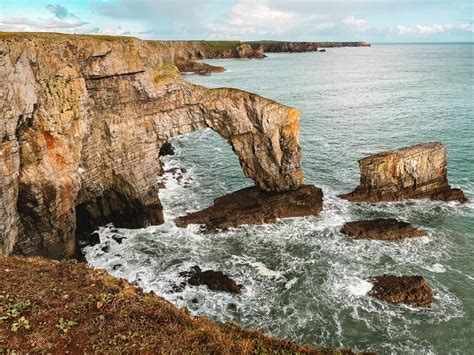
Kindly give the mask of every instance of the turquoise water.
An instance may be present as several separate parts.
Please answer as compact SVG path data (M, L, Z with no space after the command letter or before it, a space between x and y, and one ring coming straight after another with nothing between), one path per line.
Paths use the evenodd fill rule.
M219 321L235 321L245 327L258 328L272 335L310 344L376 351L383 353L473 353L474 342L474 204L463 205L422 200L372 205L351 203L338 199L336 195L353 189L358 183L358 159L372 153L422 142L440 140L448 146L450 184L463 189L470 199L474 199L474 45L376 45L370 48L328 49L326 53L270 54L265 60L236 60L208 61L228 68L227 72L211 76L188 75L185 80L211 87L234 87L254 92L301 109L301 141L305 181L323 188L325 210L321 216L287 219L273 225L249 226L211 236L199 235L195 226L179 230L172 221L174 217L209 206L213 198L252 184L242 174L238 161L228 144L212 131L206 130L173 139L178 155L164 159L167 167L184 167L188 169L180 183L168 173L165 177L167 188L159 192L165 209L166 224L137 231L120 230L127 238L121 245L111 239L112 232L108 227L101 230L101 244L87 248L86 255L89 262L156 292L180 307L187 306L192 314L209 316ZM418 309L381 303L366 296L369 286L363 279L383 273L424 275L434 290L435 302L429 307ZM338 232L346 221L374 217L393 217L405 220L429 231L429 237L393 242L353 240ZM180 293L169 292L170 283L179 280L178 273L196 264L223 271L246 286L246 292L238 296L213 292L204 287L192 287ZM109 243L110 253L103 253L100 248ZM237 304L237 310L227 307L231 303Z

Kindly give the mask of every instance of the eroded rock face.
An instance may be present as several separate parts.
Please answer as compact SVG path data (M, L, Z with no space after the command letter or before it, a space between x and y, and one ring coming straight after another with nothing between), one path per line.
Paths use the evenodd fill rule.
M454 201L467 202L466 198L461 190L450 186L447 177L447 151L445 145L439 142L430 142L416 145L396 150L376 154L359 160L360 176L360 185L352 192L339 197L352 201L378 202L383 201L393 201L418 198L429 198L447 201Z
M433 293L430 287L422 276L405 276L384 275L370 278L369 280L374 285L371 291L369 291L369 295L380 300L391 303L398 304L402 303L414 307L426 306L433 302Z
M395 220L397 219L374 219L372 220L364 220L349 222L345 224L341 230L341 232L355 239L366 239L389 240L397 240L407 238L420 237L428 235L425 231L415 228L410 224L406 222Z
M190 224L199 224L203 225L203 231L207 233L211 233L245 224L275 223L278 218L293 217L298 217L310 215L318 216L323 208L323 195L322 190L311 185L303 185L297 189L278 193L262 191L255 187L249 187L215 199L213 205L201 211L197 212L181 217L176 220L176 224L181 227L185 227Z
M302 181L300 148L298 143L299 114L297 110L253 94L233 89L208 89L184 82L173 63L181 54L182 45L171 42L166 43L142 41L132 38L96 38L92 36L44 34L12 34L0 38L0 173L0 252L61 258L73 256L76 248L76 222L88 230L109 221L135 221L138 226L161 223L163 219L158 193L159 188L156 178L163 172L158 160L161 147L171 137L210 127L227 140L238 156L244 172L261 190L282 191L298 188Z

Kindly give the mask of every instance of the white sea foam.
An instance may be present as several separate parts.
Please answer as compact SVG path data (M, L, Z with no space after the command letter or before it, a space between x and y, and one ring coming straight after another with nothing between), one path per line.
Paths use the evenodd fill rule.
M426 269L432 272L437 273L442 273L446 272L446 267L441 264L437 263L429 266L425 266Z
M287 290L293 287L298 281L299 280L295 277L288 281L285 285L285 289L287 289Z
M269 269L261 262L255 262L251 263L248 263L252 266L256 268L258 273L263 276L271 278L275 278L276 279L281 278L284 276L280 273Z
M348 291L353 295L356 296L364 296L373 288L373 284L365 280L357 278L354 278L352 282L347 286Z

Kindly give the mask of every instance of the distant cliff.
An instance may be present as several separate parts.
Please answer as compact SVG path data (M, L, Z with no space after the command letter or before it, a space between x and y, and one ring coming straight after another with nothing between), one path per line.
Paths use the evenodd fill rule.
M254 48L261 48L264 53L281 52L307 52L316 51L320 48L326 48L349 47L367 47L371 45L366 42L306 42L272 41L257 41L248 43Z
M172 45L176 49L173 53L173 61L181 72L195 72L203 74L208 74L212 72L221 72L226 69L202 63L196 63L195 60L210 59L223 59L236 58L241 59L260 58L264 58L266 53L271 53L288 52L292 53L311 52L316 51L320 48L361 47L365 47L372 46L368 42L306 42L284 41L254 41L250 42L230 41L172 41L156 42L166 46Z

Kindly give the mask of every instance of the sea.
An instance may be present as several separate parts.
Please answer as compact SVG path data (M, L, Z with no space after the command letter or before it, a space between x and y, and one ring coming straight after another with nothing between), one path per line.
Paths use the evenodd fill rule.
M284 219L275 224L245 226L212 235L202 235L194 224L183 230L174 224L174 218L210 206L215 198L254 184L242 174L238 159L227 142L210 129L200 131L171 139L177 154L163 158L166 169L185 168L182 179L169 171L162 178L167 186L158 193L164 207L166 223L138 230L117 229L107 226L100 229L100 243L84 249L88 263L132 282L148 291L153 291L179 307L186 307L192 315L209 317L218 322L235 322L246 328L258 329L267 334L301 343L334 348L349 348L356 351L375 351L381 354L474 354L474 205L424 200L413 200L373 204L348 202L336 196L354 189L359 180L358 159L371 154L424 142L442 141L448 148L448 175L451 186L462 188L469 199L474 200L474 48L472 44L375 44L371 47L351 48L330 48L324 53L269 53L265 59L239 60L208 60L209 64L224 66L228 71L210 76L186 75L184 80L211 88L232 87L247 90L297 108L301 111L300 143L303 154L302 166L305 182L322 188L324 195L324 210L320 216ZM434 301L431 306L419 308L384 303L366 295L373 285L366 279L385 273L399 275L423 275L434 291ZM379 217L401 219L427 231L427 237L396 241L354 240L339 232L345 222ZM245 286L245 291L240 295L211 291L206 286L188 287L181 292L173 292L170 285L182 282L178 274L195 265L223 272ZM112 237L118 233L124 238L120 244Z

